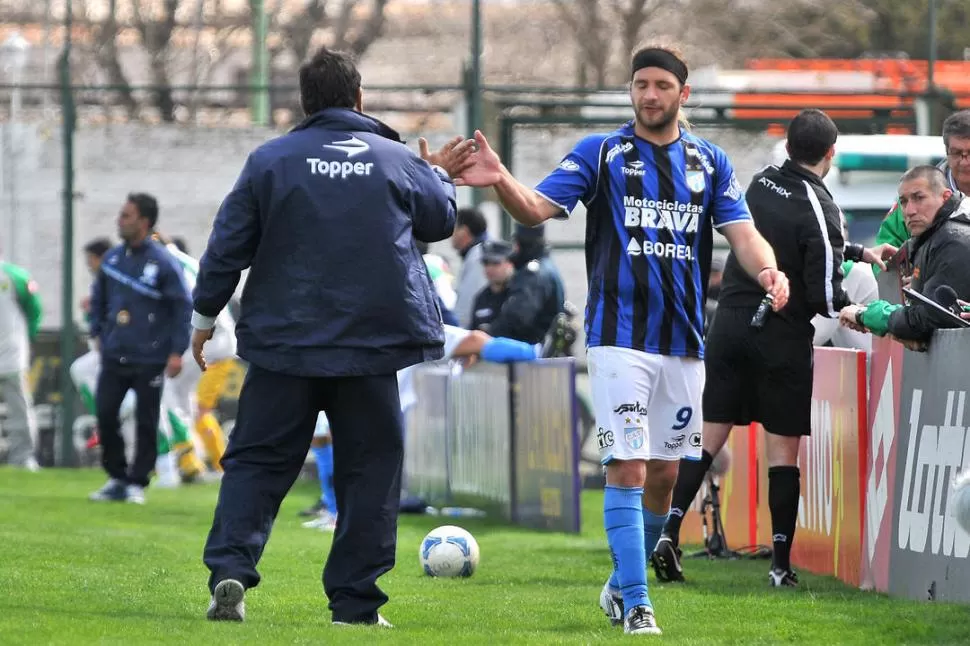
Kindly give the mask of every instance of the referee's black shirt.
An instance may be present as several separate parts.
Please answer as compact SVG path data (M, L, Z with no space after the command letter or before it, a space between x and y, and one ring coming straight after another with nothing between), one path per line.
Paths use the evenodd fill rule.
M780 269L790 280L790 297L787 305L779 312L772 314L810 335L814 334L811 319L816 314L836 318L841 309L851 303L842 287L843 276L841 268L846 252L856 260L861 256L862 246L845 244L843 216L821 178L788 159L781 167L770 166L756 174L746 192L746 198L757 229L773 248ZM766 292L744 270L732 251L726 263L718 307L756 309Z

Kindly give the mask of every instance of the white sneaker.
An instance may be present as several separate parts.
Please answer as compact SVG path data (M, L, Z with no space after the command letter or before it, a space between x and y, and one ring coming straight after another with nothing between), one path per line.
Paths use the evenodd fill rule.
M239 580L227 579L218 583L214 590L207 613L207 619L215 621L244 621L245 615L245 589Z
M662 634L661 629L657 626L653 610L649 606L643 605L639 605L632 608L624 620L624 634L643 634L658 635Z
M156 461L154 485L161 488L175 488L181 486L181 478L178 472L174 451L159 456Z
M332 621L332 625L339 626L374 626L382 628L393 628L394 626L381 615L378 613L376 622L372 624L336 621Z
M105 501L122 502L127 499L127 493L125 483L119 480L112 478L101 488L89 495L89 499L93 501Z
M331 512L324 511L317 517L309 521L303 522L302 526L306 528L318 529L325 532L334 532L336 527L336 515L329 513Z
M130 503L142 505L145 504L145 500L144 489L137 485L129 484L126 489L126 501Z
M600 595L599 603L601 608L614 626L620 625L624 622L623 599L620 591L609 586L609 579L604 585Z
M23 469L30 472L38 472L42 469L36 459L32 455L25 460L22 466Z

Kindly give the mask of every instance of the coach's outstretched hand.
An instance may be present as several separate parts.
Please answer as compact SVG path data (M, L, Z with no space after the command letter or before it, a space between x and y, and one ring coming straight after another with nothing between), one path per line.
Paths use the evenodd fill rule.
M205 373L207 366L204 354L204 343L213 337L214 328L204 330L193 328L191 339L191 347L194 358L200 369Z
M430 152L427 140L419 137L419 153L422 159L445 170L451 178L457 177L466 169L474 163L470 157L475 150L475 141L467 140L460 136L456 136L435 152Z
M501 160L498 155L490 146L486 138L480 131L476 130L474 141L478 149L470 155L471 164L455 180L456 185L479 187L489 187L495 185L501 180L504 168Z
M787 304L789 296L789 282L787 276L778 269L769 267L762 270L758 275L758 281L762 288L773 297L772 308L776 312L780 310Z
M859 313L865 310L865 306L853 304L845 307L840 311L839 320L841 325L858 332L865 333L869 333L869 330L858 322Z

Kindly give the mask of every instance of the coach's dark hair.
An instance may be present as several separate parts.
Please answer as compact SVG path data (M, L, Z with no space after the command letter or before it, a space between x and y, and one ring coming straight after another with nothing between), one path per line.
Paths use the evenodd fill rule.
M140 216L148 220L150 229L154 229L157 222L159 209L156 198L149 194L145 193L130 193L127 197L127 201L133 203L136 207Z
M111 241L106 238L102 237L101 238L97 238L90 241L84 245L83 250L85 253L93 255L100 258L112 247Z
M487 231L487 222L484 216L479 210L472 208L462 208L457 212L456 219L456 226L465 225L476 239L481 236Z
M789 156L793 162L814 166L822 160L835 143L838 137L838 129L830 117L821 110L813 109L802 110L790 123L787 132L787 148Z
M931 189L935 194L939 195L949 188L947 182L946 177L943 171L935 166L931 165L920 165L906 171L900 179L899 183L920 179L925 179Z
M944 120L942 128L942 134L945 146L949 150L950 139L954 137L970 139L970 109L958 111L952 114Z
M350 54L321 47L312 58L300 67L299 78L301 103L304 113L308 116L327 108L352 108L356 106L361 84L361 76Z

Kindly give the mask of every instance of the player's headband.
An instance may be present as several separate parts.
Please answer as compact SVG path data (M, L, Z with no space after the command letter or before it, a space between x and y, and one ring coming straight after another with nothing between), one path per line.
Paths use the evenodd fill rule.
M638 70L648 67L657 67L670 72L679 80L681 84L685 84L688 76L688 70L686 65L674 55L664 49L654 48L649 48L639 51L633 58L632 65L631 78Z

